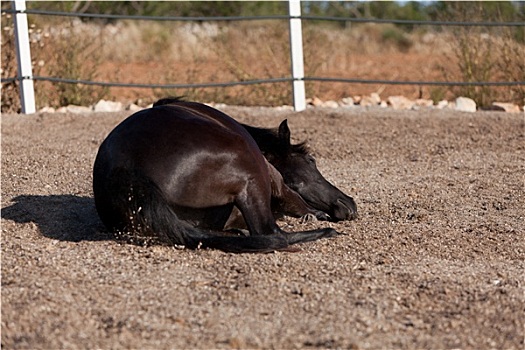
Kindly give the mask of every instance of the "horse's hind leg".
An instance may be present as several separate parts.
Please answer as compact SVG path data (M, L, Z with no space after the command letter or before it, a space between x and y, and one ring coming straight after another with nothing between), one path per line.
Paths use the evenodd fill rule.
M316 240L322 238L327 238L339 235L339 234L335 229L329 228L321 228L323 229L309 230L311 231L294 232L286 233L286 238L289 244L302 243Z

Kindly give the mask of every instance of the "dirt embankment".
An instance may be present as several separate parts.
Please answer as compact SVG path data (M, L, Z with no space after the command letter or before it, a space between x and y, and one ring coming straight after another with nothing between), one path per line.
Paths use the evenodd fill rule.
M357 348L421 348L522 349L524 322L524 206L525 141L523 115L492 112L462 113L450 111L398 111L382 109L310 109L301 113L272 109L230 107L223 109L240 121L262 126L274 126L287 117L295 140L309 139L322 174L356 200L361 217L354 222L301 224L298 220L287 218L280 222L288 231L330 225L346 235L301 245L300 253L237 255L208 250L190 251L158 246L142 247L116 242L104 231L94 208L91 186L91 167L100 142L127 113L72 115L68 114L2 115L2 347L6 349L27 348Z

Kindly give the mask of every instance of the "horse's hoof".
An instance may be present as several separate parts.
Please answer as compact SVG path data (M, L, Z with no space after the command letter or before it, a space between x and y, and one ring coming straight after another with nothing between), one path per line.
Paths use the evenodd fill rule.
M334 237L340 235L340 233L334 229L332 228L326 228L325 231L324 237L327 238Z
M317 211L315 214L316 219L322 221L331 221L331 216L326 213L321 211Z
M318 219L315 214L309 213L304 215L300 218L300 222L301 224L314 222Z

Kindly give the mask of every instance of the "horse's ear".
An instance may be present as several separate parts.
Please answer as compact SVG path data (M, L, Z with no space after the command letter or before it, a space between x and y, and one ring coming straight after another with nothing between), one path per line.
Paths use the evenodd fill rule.
M288 144L290 144L290 137L291 137L289 128L287 123L287 119L284 119L279 126L278 134L280 139L284 141Z

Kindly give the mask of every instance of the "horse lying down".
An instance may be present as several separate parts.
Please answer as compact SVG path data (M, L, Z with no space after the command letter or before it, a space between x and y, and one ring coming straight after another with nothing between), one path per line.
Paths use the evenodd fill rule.
M314 217L320 220L352 220L357 214L355 202L323 178L304 144L291 145L290 132L285 120L277 130L257 128L241 124L220 111L202 104L171 99L159 100L152 108L137 112L118 125L101 144L95 161L93 173L93 186L96 208L103 223L111 232L135 232L139 235L156 237L175 245L183 245L189 248L214 248L229 252L264 252L287 249L290 245L338 235L337 230L326 228L291 233L281 230L276 223L274 212L297 217ZM236 235L224 230L241 224L248 228L249 235Z

